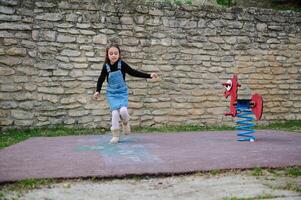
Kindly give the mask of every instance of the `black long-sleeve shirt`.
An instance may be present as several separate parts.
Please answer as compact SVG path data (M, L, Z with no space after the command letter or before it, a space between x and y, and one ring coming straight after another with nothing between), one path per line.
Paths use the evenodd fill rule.
M134 69L129 66L128 64L121 60L121 71L123 75L123 79L125 80L125 74L127 73L132 76L143 78L151 78L151 75ZM107 82L108 80L108 73L106 67L106 65L104 64L100 75L97 82L97 87L96 91L100 93L103 83L107 77ZM118 61L117 61L112 65L110 64L109 63L111 72L117 71L118 69Z

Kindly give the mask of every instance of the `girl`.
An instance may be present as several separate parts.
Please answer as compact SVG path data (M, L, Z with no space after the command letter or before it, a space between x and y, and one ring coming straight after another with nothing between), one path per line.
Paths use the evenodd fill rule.
M112 113L112 124L111 129L113 137L109 143L118 143L120 136L120 131L119 122L121 118L122 124L124 134L129 134L131 130L130 129L129 116L127 108L128 106L128 90L127 86L125 82L125 74L127 73L132 76L144 78L150 78L154 79L158 77L156 73L147 74L136 70L131 68L128 64L121 60L121 53L120 49L117 45L113 45L106 49L106 53L105 64L104 64L100 75L98 79L96 91L94 95L94 99L98 99L102 85L107 77L107 82L106 95L109 106Z

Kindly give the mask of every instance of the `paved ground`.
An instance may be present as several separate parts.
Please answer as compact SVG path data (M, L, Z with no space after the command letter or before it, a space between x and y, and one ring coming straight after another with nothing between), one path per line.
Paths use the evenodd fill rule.
M138 175L147 174L170 174L187 172L204 171L219 169L242 169L258 167L274 167L301 166L301 134L272 131L260 131L256 132L257 141L253 142L238 142L236 136L235 132L223 131L225 132L197 132L185 133L147 134L134 134L124 137L119 145L109 145L110 135L54 137L40 137L32 138L18 144L0 150L0 182L5 182L33 178L62 178L85 177L110 177L130 175L134 174Z

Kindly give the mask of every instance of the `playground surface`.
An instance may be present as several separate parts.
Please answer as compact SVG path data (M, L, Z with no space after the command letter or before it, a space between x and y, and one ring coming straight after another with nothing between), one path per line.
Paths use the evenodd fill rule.
M0 183L35 178L73 178L96 177L121 177L129 175L147 175L170 174L184 173L225 169L245 169L257 167L266 168L273 168L295 166L301 166L301 134L281 131L264 130L258 131L254 134L257 138L255 142L238 142L235 131L194 132L176 133L137 133L122 137L121 142L116 145L109 144L110 135L72 136L56 137L34 137L6 148L0 150Z

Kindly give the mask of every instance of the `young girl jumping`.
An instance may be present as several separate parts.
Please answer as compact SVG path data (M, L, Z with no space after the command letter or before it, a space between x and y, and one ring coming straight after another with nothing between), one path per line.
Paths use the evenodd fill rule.
M125 82L125 74L127 73L132 76L143 78L150 78L154 79L158 77L156 73L147 74L139 71L132 68L121 59L121 53L120 49L117 45L113 45L106 49L106 55L105 62L103 66L102 70L97 82L97 88L94 94L94 100L99 98L102 85L107 77L107 82L106 95L109 106L112 113L112 123L111 130L113 136L110 143L114 144L119 142L120 134L120 127L119 123L121 118L124 135L125 134L129 134L131 132L129 120L128 107L128 88Z

